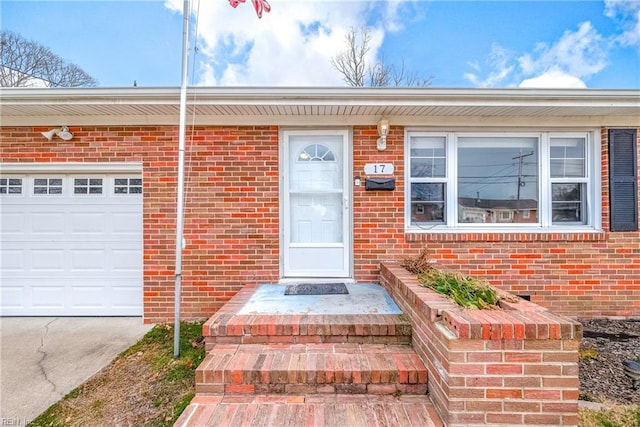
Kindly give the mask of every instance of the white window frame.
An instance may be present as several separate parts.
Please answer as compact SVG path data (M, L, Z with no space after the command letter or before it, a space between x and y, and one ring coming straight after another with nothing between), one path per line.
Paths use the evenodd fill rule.
M599 129L562 130L548 129L514 131L514 130L461 131L424 130L406 128L405 136L405 233L424 233L521 232L529 233L534 232L547 233L570 232L601 232L601 182L600 169L601 147ZM538 223L498 223L494 224L458 223L458 209L457 196L458 192L457 159L458 139L462 137L533 137L538 137ZM446 155L445 219L444 223L411 223L411 182L424 182L424 179L412 179L410 166L411 158L411 137L441 137L446 136L445 145ZM572 137L585 138L585 177L567 179L573 182L586 182L586 223L552 223L552 203L551 184L559 180L550 176L550 138L570 138Z
M6 175L0 175L0 179L7 179L7 184L1 186L7 190L4 193L0 192L0 196L5 197L25 197L29 189L29 184L24 176ZM14 180L18 178L21 182L19 186L20 188L20 193L11 193L10 190L11 187L17 187L15 184L13 185L10 184L10 180Z
M29 181L30 191L29 189L31 197L49 197L53 198L58 197L63 197L67 195L68 189L68 183L66 178L64 175L54 174L46 174L48 175L34 176L30 177ZM56 188L59 186L50 184L50 180L54 180L52 179L57 179L61 180L60 188L62 192L58 193L52 193L50 188ZM36 193L36 187L46 189L46 193ZM36 184L36 180L41 180L43 179L47 181L46 185L40 184Z
M69 177L70 193L71 197L86 198L103 198L107 196L106 192L108 191L108 184L107 180L105 176L95 175L73 175ZM75 179L87 179L88 181L86 186L87 190L87 193L75 193L76 185ZM101 192L99 193L91 193L90 188L97 186L89 184L91 179L101 179L102 181L101 186L100 184Z
M110 180L111 187L109 190L111 193L111 197L129 197L142 196L144 192L144 178L140 175L114 174ZM141 193L131 192L130 191L132 187L138 187L138 185L132 185L131 182L132 179L140 179L141 181L140 188L141 186ZM126 186L121 184L116 184L117 179L127 179L127 183ZM123 187L127 189L127 192L124 193L116 192L116 188Z

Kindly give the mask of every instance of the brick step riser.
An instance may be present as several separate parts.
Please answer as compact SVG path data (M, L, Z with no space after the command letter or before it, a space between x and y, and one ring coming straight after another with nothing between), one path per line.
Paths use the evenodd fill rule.
M308 393L391 394L398 393L425 394L427 387L427 371L420 359L409 346L397 345L321 344L230 345L220 344L213 349L196 371L197 392L210 394L219 393L248 393L267 394L290 393Z
M365 344L388 344L407 345L411 344L411 335L354 335L350 336L334 335L244 335L240 336L213 336L205 337L205 347L206 351L210 351L215 344L297 344L320 343L342 343Z
M269 394L274 395L285 394L293 394L297 395L304 394L361 394L384 395L427 395L427 383L423 384L315 384L317 385L309 384L196 384L196 391L197 395L236 395L251 394L262 395Z

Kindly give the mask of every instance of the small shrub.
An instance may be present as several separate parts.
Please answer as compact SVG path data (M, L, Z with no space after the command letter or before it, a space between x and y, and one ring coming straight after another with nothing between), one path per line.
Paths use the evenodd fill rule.
M591 402L595 401L594 400L590 393L584 392L580 392L579 395L578 400Z
M591 359L597 359L599 355L597 351L592 349L580 348L579 351L579 355L580 359L588 360Z
M422 285L430 288L441 294L448 296L452 299L459 305L466 308L483 309L493 309L498 308L499 296L495 290L483 280L460 274L456 272L446 272L432 267L429 271L418 275L418 279Z
M401 266L411 273L418 275L426 273L433 269L428 250L425 247L416 258L406 258L401 261Z

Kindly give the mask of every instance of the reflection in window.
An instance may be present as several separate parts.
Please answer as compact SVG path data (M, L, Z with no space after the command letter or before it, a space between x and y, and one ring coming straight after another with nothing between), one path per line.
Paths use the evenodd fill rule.
M445 184L441 183L411 183L411 219L414 223L437 222L443 222L445 217L445 213L444 209L445 205L444 199L445 195Z
M571 222L584 223L585 219L584 214L585 210L584 206L585 202L584 189L584 184L575 183L568 184L552 184L552 220L554 223L559 222Z
M552 189L552 223L577 223L582 224L586 223L586 186L587 182L586 171L586 139L582 137L566 138L552 137L550 141L550 162Z
M534 137L461 137L458 141L458 221L462 223L508 223L537 222L538 198L538 139ZM526 219L523 212L528 212Z
M22 178L0 178L0 194L22 194Z
M114 194L142 194L142 178L115 178L114 183Z
M471 133L410 131L407 135L406 185L405 190L407 230L473 230L474 223L483 229L494 227L499 230L511 225L533 229L544 228L594 227L598 225L599 211L596 198L594 202L593 186L598 177L596 164L595 141L591 141L588 133L550 132L528 133Z
M103 182L102 178L74 178L74 194L102 194L103 190Z
M336 161L335 157L332 151L327 147L321 144L312 144L307 146L302 150L298 156L297 161L303 162L310 161L322 161L326 162L331 161Z
M411 177L424 177L428 178L439 177L445 177L445 137L412 137L410 150L411 156Z
M38 195L53 194L62 194L62 178L34 178L34 194Z
M550 154L551 178L568 177L585 177L585 142L584 138L551 138Z
M410 144L411 210L411 222L416 223L422 223L445 222L445 188L446 170L445 137L437 136L421 136L412 138Z

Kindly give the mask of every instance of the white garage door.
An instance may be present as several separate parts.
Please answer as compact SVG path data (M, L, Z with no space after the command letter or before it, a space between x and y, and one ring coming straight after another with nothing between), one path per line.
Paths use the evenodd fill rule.
M79 174L50 174L42 175L4 175L0 177L0 307L2 316L63 316L142 315L142 240L142 178L138 175Z

